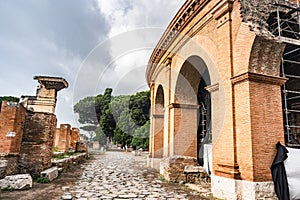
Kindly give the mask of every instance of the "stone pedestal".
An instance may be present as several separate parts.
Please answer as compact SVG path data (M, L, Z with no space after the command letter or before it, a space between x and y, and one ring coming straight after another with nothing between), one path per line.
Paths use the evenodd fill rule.
M20 153L19 166L21 173L29 173L33 175L38 175L43 170L51 167L51 161L53 152L52 151L54 140L54 135L56 130L56 126L57 120L55 114L41 113L35 113L27 112L26 117L23 133L23 135Z
M236 180L213 175L211 178L212 192L214 196L215 197L220 198L226 200L255 200L260 199L277 200L277 197L274 190L274 185L272 181L262 182L254 182L243 180Z

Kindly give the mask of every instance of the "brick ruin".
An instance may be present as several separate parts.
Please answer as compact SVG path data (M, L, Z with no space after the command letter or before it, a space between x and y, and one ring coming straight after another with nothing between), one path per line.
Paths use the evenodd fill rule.
M146 78L151 91L151 125L149 149L149 155L154 163L155 159L161 161L164 174L169 174L168 170L183 173L183 166L176 168L171 161L179 156L196 158L198 164L203 165L205 146L212 145L212 164L211 169L212 191L214 196L223 199L254 199L263 198L276 199L270 169L276 150L275 146L278 141L287 145L299 145L300 135L299 99L300 61L299 1L295 0L241 0L237 1L217 0L187 0L170 23L151 55L146 72Z
M55 115L50 113L37 113L29 111L26 115L24 124L22 141L20 150L19 169L20 173L28 173L37 175L43 170L51 167L51 161L53 152L52 150L54 139L54 132L55 134L57 120Z
M0 178L3 178L4 176L18 173L18 162L21 142L23 135L23 128L26 111L26 109L20 104L8 102L2 102L0 113Z
M67 152L70 150L76 150L76 145L79 141L80 143L80 132L78 128L71 128L71 125L69 124L61 124L59 128L56 129L55 137L54 141L54 147L60 152Z
M21 103L2 102L0 113L0 178L19 173L29 173L32 175L37 175L45 169L51 167L51 160L53 152L54 139L57 123L57 119L54 113L57 99L57 92L69 86L66 80L62 78L41 76L37 76L33 78L38 81L39 85L37 91L36 96L22 96L20 102Z

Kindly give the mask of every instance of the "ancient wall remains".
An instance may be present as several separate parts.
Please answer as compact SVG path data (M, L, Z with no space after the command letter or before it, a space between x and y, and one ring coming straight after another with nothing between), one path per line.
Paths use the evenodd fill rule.
M194 157L182 156L174 156L172 157L168 157L162 160L161 164L160 165L160 172L164 177L167 181L172 182L177 182L186 181L186 177L184 173L184 170L185 166L198 166L197 161Z
M43 113L36 113L28 111L26 115L21 146L19 163L20 173L29 173L35 175L47 168L51 167L51 160L53 152L52 150L54 141L54 135L56 130L56 126L57 120L55 114Z
M0 179L6 176L18 173L18 165L19 153L21 144L21 140L23 132L22 130L24 121L25 121L25 116L26 110L23 106L16 103L3 101L0 110L0 168Z
M74 150L76 149L76 143L80 141L80 136L79 134L80 132L78 128L72 128L71 135L70 147Z
M68 124L62 124L61 123L60 128L57 129L56 133L58 137L57 142L58 142L56 146L57 146L59 152L67 152L69 150L71 137L71 126Z
M5 154L0 156L0 179L4 178L6 176L16 174L18 173L18 163L19 155L17 154Z
M23 106L16 103L3 101L2 106L0 112L0 139L1 143L0 148L0 154L18 154L20 150L21 141L22 135L22 129L25 118L25 114L26 110Z

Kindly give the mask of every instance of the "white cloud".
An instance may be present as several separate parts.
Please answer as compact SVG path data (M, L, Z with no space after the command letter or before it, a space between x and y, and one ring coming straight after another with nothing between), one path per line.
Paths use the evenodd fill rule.
M98 0L99 9L110 23L111 27L109 35L111 37L116 35L136 28L149 27L154 27L165 28L174 16L176 12L184 2L184 0L175 1L161 0L108 0Z
M39 75L60 76L66 78L70 84L69 88L59 92L58 102L56 111L59 123L70 123L76 125L76 117L73 113L72 105L81 98L103 92L106 87L113 87L115 94L134 92L146 88L145 71L149 56L164 30L184 1L150 0L67 0L61 1L45 0L41 1L31 0L12 0L8 1L0 1L0 53L1 57L0 64L1 73L0 86L0 96L5 95L19 96L24 95L34 95L37 83L32 76ZM150 30L149 27L157 27Z

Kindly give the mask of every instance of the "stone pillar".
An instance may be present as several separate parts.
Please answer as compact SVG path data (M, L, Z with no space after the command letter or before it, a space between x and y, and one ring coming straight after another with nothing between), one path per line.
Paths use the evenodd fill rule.
M59 140L60 128L56 128L56 133L55 131L54 138L53 150L54 152L54 147L58 148Z
M62 152L66 152L68 151L70 146L71 130L71 126L68 124L61 124L59 130L58 148L58 151Z
M170 105L173 123L171 135L171 152L172 152L171 156L175 155L178 156L188 156L196 158L197 156L197 139L198 117L198 113L199 105L184 104L180 104L174 103Z
M11 102L7 102L3 101L0 109L0 179L6 176L11 175L18 173L18 162L21 144L23 132L23 125L25 120L25 116L26 110L23 106L17 103Z
M234 103L235 107L236 153L237 162L239 166L240 178L234 180L220 174L216 174L212 179L212 189L214 196L233 199L238 199L239 195L243 199L257 199L262 197L270 199L277 199L275 195L270 168L276 152L275 146L278 141L284 144L281 92L281 86L286 80L282 78L248 72L232 78L232 82L235 95Z
M56 130L56 126L57 120L55 114L45 113L36 113L27 111L26 115L20 152L20 156L19 163L20 173L29 173L32 175L38 175L42 171L46 169L51 167L51 161L53 153L52 149L54 141L54 135Z
M153 142L154 140L153 148L153 152L152 152L154 157L157 158L162 158L163 154L164 135L164 115L156 114L154 114L153 117L153 138L154 136Z
M25 120L25 116L26 110L23 106L17 103L11 102L7 102L3 101L1 106L2 106L0 110L0 153L3 154L18 154L20 150L21 140L22 140L23 128L23 124Z
M22 96L21 99L22 104L29 110L34 112L38 112L49 113L54 114L55 112L56 103L57 99L57 92L63 89L68 87L68 83L65 79L58 77L36 76L33 79L38 81L39 85L36 92L36 96Z
M80 137L79 134L80 132L78 128L72 128L71 134L71 138L70 145L74 151L76 148L76 143L80 141Z
M236 96L235 102L236 112L237 148L237 160L240 166L241 178L243 180L247 180L256 182L271 181L272 179L270 171L270 167L274 158L276 151L275 145L278 141L284 144L284 136L281 94L281 86L285 81L285 79L252 73L246 73L232 79Z
M167 106L164 110L164 144L163 157L168 157L170 154L170 108ZM166 64L166 68L165 72L166 76L166 81L167 79L165 86L168 86L164 88L166 89L165 97L164 102L165 100L165 105L170 105L171 101L172 89L171 90L172 74L172 59L170 56L167 60Z
M149 157L152 157L153 156L154 148L154 125L153 121L154 119L153 117L155 106L153 103L151 103L150 120L150 126L149 143ZM151 83L150 87L151 95L151 102L155 102L154 101L155 96L154 93L154 85L155 87L154 83Z

